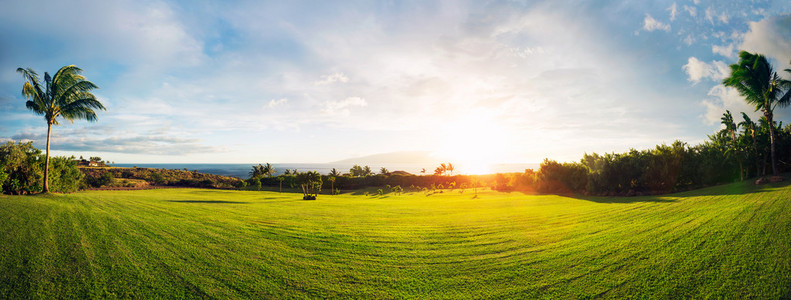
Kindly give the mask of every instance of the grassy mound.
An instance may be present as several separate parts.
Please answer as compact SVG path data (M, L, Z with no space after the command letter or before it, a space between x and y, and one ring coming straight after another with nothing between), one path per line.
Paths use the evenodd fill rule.
M577 198L485 192L473 199L473 191L375 196L344 195L332 196L320 195L317 201L301 201L301 194L264 192L186 189L131 191L93 191L64 195L24 196L0 196L0 298L12 298L73 296L78 298L97 297L168 297L269 298L315 297L394 298L553 298L650 296L655 298L702 297L733 298L783 298L791 295L791 186L780 185L757 188L747 184L733 184L666 196L619 198Z

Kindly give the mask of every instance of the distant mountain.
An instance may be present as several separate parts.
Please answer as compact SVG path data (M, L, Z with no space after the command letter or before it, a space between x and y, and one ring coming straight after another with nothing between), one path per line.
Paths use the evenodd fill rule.
M353 164L430 164L439 163L440 159L432 157L430 151L402 151L400 152L396 152L377 154L365 156L346 159L334 162L332 163Z

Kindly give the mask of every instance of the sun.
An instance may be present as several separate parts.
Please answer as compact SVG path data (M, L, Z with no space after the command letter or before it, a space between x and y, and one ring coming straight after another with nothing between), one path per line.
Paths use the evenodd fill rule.
M498 163L503 163L510 149L509 137L506 129L497 119L476 115L469 115L446 125L443 131L442 144L435 154L437 158L449 161L454 164L456 174L489 174L494 171L493 166Z

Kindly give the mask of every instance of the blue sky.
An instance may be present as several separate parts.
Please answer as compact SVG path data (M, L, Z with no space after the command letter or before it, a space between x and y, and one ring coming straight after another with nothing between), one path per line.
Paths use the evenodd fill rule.
M791 67L791 2L785 1L250 1L209 2L205 1L0 1L0 132L0 140L31 140L43 148L46 127L43 118L25 110L17 67L30 67L42 74L72 63L82 68L86 77L101 87L95 93L108 109L96 123L66 122L54 129L52 149L56 155L98 155L115 162L215 162L219 163L286 162L329 162L357 156L400 151L426 151L439 158L456 161L507 162L539 162L546 157L563 161L578 160L584 152L623 152L631 148L644 149L679 139L695 145L719 128L719 119L724 110L753 112L734 91L718 85L740 49L767 54L778 70ZM779 121L790 122L787 109L777 113Z

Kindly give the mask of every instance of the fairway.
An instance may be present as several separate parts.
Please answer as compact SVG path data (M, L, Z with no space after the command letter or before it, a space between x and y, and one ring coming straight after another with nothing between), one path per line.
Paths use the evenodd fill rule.
M111 297L159 298L529 298L625 297L630 296L661 298L778 298L791 297L791 186L781 185L758 188L744 182L665 196L618 198L580 198L485 191L474 200L472 190L377 196L349 195L332 196L320 195L318 201L301 201L301 194L266 192L189 189L167 189L136 191L92 191L61 195L0 197L0 298Z

